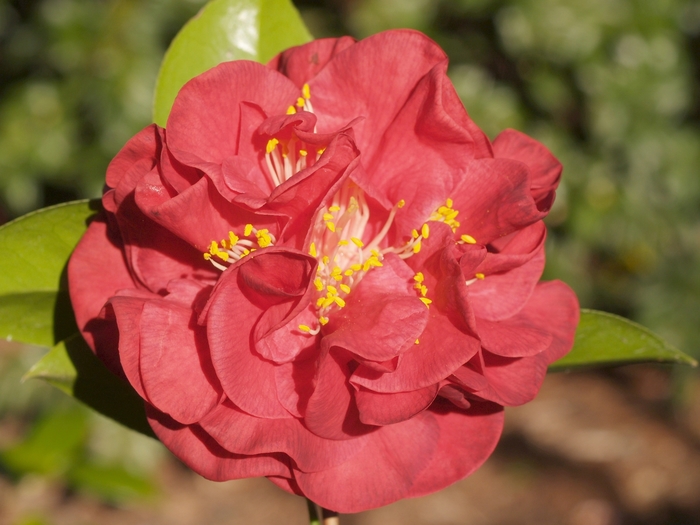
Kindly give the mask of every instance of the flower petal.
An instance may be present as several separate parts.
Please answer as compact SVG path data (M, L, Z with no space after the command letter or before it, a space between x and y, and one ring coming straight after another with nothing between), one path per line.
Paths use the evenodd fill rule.
M320 70L336 55L351 46L355 44L355 39L345 36L340 38L317 39L307 44L290 48L276 56L266 65L269 67L282 73L295 83L300 90L304 84L317 75Z
M436 397L438 390L438 383L424 388L408 392L386 393L379 393L360 387L354 396L358 408L360 421L369 425L390 425L404 421L427 409Z
M225 450L210 436L197 425L186 426L176 422L150 405L146 404L146 412L149 423L160 440L191 469L207 479L215 481L224 481L249 477L272 476L291 477L291 473L288 463L288 459L282 454L267 454L252 456L234 454Z
M168 145L173 154L184 164L205 170L212 164L221 165L224 159L238 154L240 135L241 113L241 102L257 104L266 115L284 114L288 106L294 103L299 95L299 89L286 77L258 63L246 61L235 61L222 63L189 81L180 91L175 100L167 122Z
M499 158L506 158L520 161L528 165L532 174L531 187L531 193L541 211L548 211L553 203L556 189L560 181L562 169L562 165L543 144L518 131L510 128L500 133L493 142L494 157Z
M220 388L209 357L204 329L196 324L196 319L192 309L177 305L170 300L148 301L144 306L140 321L140 368L147 399L156 407L180 423L189 424L197 422L217 405L220 395Z
M314 472L334 467L348 460L365 445L366 439L362 437L349 440L331 440L320 438L305 428L299 420L293 418L285 419L265 419L248 415L228 402L217 407L200 422L201 427L227 450L238 454L253 455L280 452L290 456L296 469L306 472Z

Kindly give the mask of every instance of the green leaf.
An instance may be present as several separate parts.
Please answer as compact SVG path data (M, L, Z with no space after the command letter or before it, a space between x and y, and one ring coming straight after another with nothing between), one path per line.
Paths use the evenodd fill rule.
M75 334L54 347L26 373L24 379L35 378L42 379L79 400L98 412L111 418L127 427L149 436L155 437L145 417L144 402L129 385L112 374L92 352L80 334Z
M86 229L89 219L99 208L99 201L84 200L59 205L28 214L0 227L0 252L3 256L0 260L0 337L49 347L77 331L67 292L66 265L71 253Z
M147 477L135 475L119 465L102 465L90 462L80 462L73 466L67 473L67 477L70 483L80 490L97 495L104 500L111 502L131 501L136 497L141 498L154 495L156 491L152 482Z
M662 362L679 363L697 366L697 361L672 346L642 326L619 316L604 312L582 309L580 322L578 326L572 351L561 359L550 365L550 372L575 367L586 367L635 363L640 362Z
M245 59L264 63L286 48L306 43L312 38L290 0L212 0L182 28L171 44L161 66L156 85L154 100L154 122L164 127L174 100L181 87L192 78L225 61Z

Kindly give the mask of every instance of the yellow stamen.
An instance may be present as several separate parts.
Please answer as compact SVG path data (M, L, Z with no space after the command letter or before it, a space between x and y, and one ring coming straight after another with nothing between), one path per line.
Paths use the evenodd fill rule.
M324 147L325 148L321 148L317 150L318 155L322 155L325 152L326 148Z
M352 269L349 269L344 272L345 277L346 276L352 276L354 272Z
M327 228L332 232L335 232L336 230L334 222L330 221L327 221L326 224Z
M314 242L312 242L309 249L309 254L313 257L317 257L317 252L316 247Z
M448 208L452 208L453 204L453 200L451 198L447 198L446 201L446 205Z
M421 241L419 241L413 246L412 250L414 254L417 253L419 253L421 249Z
M322 258L322 262L326 265L328 265L330 261L330 260L329 256L325 255Z
M211 260L211 254L205 252L204 254L203 252L203 255L204 259L208 261Z
M429 228L428 224L424 224L422 227L421 232L422 237L426 240L429 236Z
M485 277L486 276L482 273L476 273L475 276L478 279L483 280Z
M404 199L401 199L397 204L396 206L399 208L403 208L405 205L406 204Z
M296 104L298 108L302 108L304 106L305 102L304 98L300 97L297 100Z
M289 115L296 114L296 112L297 112L295 107L290 105L287 110L286 114Z
M338 292L336 288L332 285L329 285L325 288L328 290L329 294L336 295L338 295Z
M411 233L412 233L412 237L415 239L417 239L419 235L418 231L415 229L413 229Z
M468 244L476 244L476 239L469 235L465 234L460 236L461 240Z
M309 100L311 97L310 92L310 88L308 84L306 83L305 83L302 88L302 92L303 96L306 100Z
M414 344L418 345L420 343L419 339L416 339L414 343Z
M338 246L346 246L350 243L346 240L341 240L338 242Z
M340 286L341 290L347 294L349 294L351 291L351 287L345 284L340 284Z
M277 138L273 138L268 141L268 142L266 146L266 153L268 154L272 153L279 142Z
M365 245L364 244L359 238L355 237L351 237L351 241L359 248L361 248Z
M319 317L319 323L322 325L326 325L329 321L330 320L326 317L323 316Z
M309 154L308 153L306 150L302 149L300 149L299 152L300 156L305 157Z
M262 248L270 246L272 243L272 239L269 234L269 230L265 229L260 229L262 230L257 231L256 236L258 241L258 245Z
M333 299L336 304L341 308L345 307L346 303L343 299L337 296L336 295Z
M418 283L422 283L424 280L424 275L421 273L423 272L417 272L414 277L413 279Z
M252 224L246 224L246 225L244 229L244 236L246 236L246 237L251 235L253 228Z
M323 289L323 284L320 278L318 276L313 282L315 287L318 291L322 291Z
M311 331L310 327L306 325L301 324L297 327L302 331L307 332L307 333Z
M335 218L334 217L331 213L324 213L323 216L323 220L326 221L331 221Z
M332 206L328 208L330 212L335 212L340 211L341 208L339 206L335 205Z
M421 297L419 298L428 308L432 301L426 297Z

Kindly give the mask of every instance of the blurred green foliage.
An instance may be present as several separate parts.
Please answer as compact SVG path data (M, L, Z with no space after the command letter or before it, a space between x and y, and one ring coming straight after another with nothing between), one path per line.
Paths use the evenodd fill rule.
M574 287L584 306L613 312L638 320L689 354L700 355L700 0L317 0L297 0L303 17L315 37L350 35L360 38L388 28L411 27L428 33L451 57L451 77L472 118L493 138L505 127L518 128L547 144L565 165L563 184L549 219L547 278L561 278ZM0 0L0 222L46 205L82 197L100 196L106 164L128 139L150 121L153 88L162 55L179 28L203 5L203 0ZM68 486L93 493L109 501L151 492L149 473L160 450L155 443L75 407L73 400L53 401L45 385L16 387L19 378L39 356L27 351L22 358L0 358L0 417L35 423L22 439L0 441L0 468L17 476L32 472L55 476Z

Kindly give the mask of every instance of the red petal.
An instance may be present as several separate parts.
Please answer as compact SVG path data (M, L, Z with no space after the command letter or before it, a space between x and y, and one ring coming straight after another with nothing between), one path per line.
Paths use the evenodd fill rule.
M109 232L104 215L100 214L92 221L76 247L68 263L68 276L70 296L77 324L86 340L94 351L96 347L95 336L87 326L90 321L97 318L108 299L120 289L133 288L135 284L125 263L120 239ZM109 269L109 279L105 279L105 269ZM112 344L116 352L115 340Z
M203 419L200 424L204 430L217 440L226 450L239 454L252 455L280 452L289 456L297 469L306 472L313 472L334 467L346 461L359 451L365 444L366 438L336 441L320 438L305 428L300 421L294 418L280 419L257 418L249 415L228 404L219 406Z
M233 454L227 451L197 425L187 426L180 424L146 403L146 411L149 423L160 440L179 458L190 468L205 478L215 481L224 481L251 477L270 476L291 477L291 473L288 463L288 459L282 454L272 454L252 456Z
M266 115L284 114L288 106L294 103L299 95L299 89L286 77L257 63L245 61L235 61L222 63L188 82L180 91L174 103L167 123L168 145L175 157L185 164L205 170L208 164L220 164L228 157L237 155L241 120L241 104L245 102L258 105Z
M132 137L117 154L112 160L107 168L106 177L106 183L109 188L117 188L120 184L125 175L131 171L133 166L145 160L151 165L146 167L144 173L150 170L154 165L158 155L162 140L160 135L160 131L157 125L151 124ZM131 187L133 189L136 181L134 180Z
M438 384L414 391L393 393L379 393L368 390L361 387L354 395L359 412L359 417L362 422L369 425L389 425L404 421L427 409L436 397L438 390Z
M304 423L312 432L321 437L329 439L342 440L352 439L372 431L374 427L363 424L359 419L348 378L350 374L347 355L338 355L341 353L331 352L319 358L314 391L307 404L304 416Z
M150 402L156 407L180 423L189 424L197 422L216 406L220 396L220 390L209 358L207 345L203 328L198 326L193 311L189 308L178 306L167 300L146 302L141 316L140 337L141 358L140 365L144 388Z
M338 53L355 44L355 39L345 36L340 38L318 39L304 45L290 48L275 57L268 63L268 67L277 70L289 78L300 88L311 79Z
M527 166L520 162L506 159L480 159L471 162L459 186L455 188L451 197L454 202L453 207L460 212L457 218L461 225L457 233L470 235L476 239L479 244L486 244L536 222L546 214L538 210L529 190L530 176Z
M326 508L345 513L359 512L388 504L403 498L422 495L437 491L468 475L481 465L494 449L502 428L502 412L493 407L465 412L461 411L433 410L423 412L404 422L383 427L371 434L368 444L350 460L337 467L312 474L294 472L301 492L313 501Z
M562 169L562 165L543 144L520 132L512 129L507 129L500 133L496 138L493 144L494 157L499 158L505 158L517 160L526 164L530 169L532 175L531 190L533 197L542 211L548 211L554 199L554 193L560 181Z
M139 328L144 305L146 299L142 297L117 296L110 299L109 305L114 313L119 332L118 340L119 348L119 359L126 378L141 397L147 400L149 399L144 390L139 363L141 352L140 345ZM152 297L158 297L154 293Z

